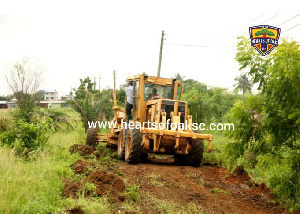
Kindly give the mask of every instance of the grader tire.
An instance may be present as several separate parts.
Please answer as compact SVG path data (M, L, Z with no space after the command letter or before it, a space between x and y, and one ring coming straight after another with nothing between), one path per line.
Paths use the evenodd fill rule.
M128 131L127 138L125 148L125 161L130 164L135 164L139 163L141 158L142 152L142 148L141 144L142 140L142 135L138 129L131 129Z
M91 147L96 147L98 143L97 140L97 128L88 128L86 132L87 133L86 140L86 145L93 146Z
M192 145L192 150L186 157L186 163L194 167L199 167L202 162L203 158L204 144L203 139L195 139L197 140L193 140ZM194 131L197 133L200 133L198 132Z
M117 149L118 158L121 160L125 160L125 144L127 137L128 130L124 129L122 129L119 134L118 141L118 151Z

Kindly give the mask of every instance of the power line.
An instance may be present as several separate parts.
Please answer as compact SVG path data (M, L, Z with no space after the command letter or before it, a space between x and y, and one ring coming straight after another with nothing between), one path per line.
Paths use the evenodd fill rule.
M284 24L295 18L300 15L300 14L297 14L297 15L289 19L278 25L276 26L279 26Z
M278 14L276 14L276 15L265 21L263 23L267 22L274 18L278 16Z
M259 19L265 15L266 14L263 14L258 17L254 19L246 24L241 25L241 26L229 31L225 32L224 34L230 33L231 32L236 31L242 28L244 28L244 26L247 26L253 22Z
M294 26L283 32L284 33L300 25L300 24L298 24Z
M243 35L244 37L247 33L248 35L248 28L246 32L245 31L237 33L232 37L237 37ZM278 16L278 14L276 14L276 15L260 23L265 23L269 21ZM255 21L263 16L264 16L264 14L260 16L254 20L252 21ZM229 38L227 37L229 36L225 37L225 38ZM249 25L251 23L250 21Z
M266 15L264 14L263 14L258 17L249 22L247 22L247 24L240 25L239 27L232 29L228 31L226 31L221 34L225 35L223 34L227 35L224 37L223 36L221 40L216 40L219 41L223 41L227 39L228 38L236 37L240 35L242 33L234 33L236 32L243 28L245 27L243 26L248 26L248 25ZM233 33L233 35L228 35L231 33ZM212 39L212 37L209 38ZM213 38L215 38L214 36ZM219 36L218 37L219 39Z

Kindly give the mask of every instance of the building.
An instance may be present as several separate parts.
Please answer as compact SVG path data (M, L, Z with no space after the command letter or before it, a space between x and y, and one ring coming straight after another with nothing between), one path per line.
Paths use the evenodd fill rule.
M47 100L54 101L58 100L58 92L55 90L44 90L44 100Z
M7 101L0 101L0 109L4 109L8 108L8 106Z
M40 90L37 92L39 95L39 99L44 100L54 101L58 100L58 92L55 90Z
M59 100L52 101L52 100L50 101L46 100L42 100L44 101L40 101L38 104L38 106L45 108L58 108L67 107L67 105L65 101Z
M18 108L18 102L16 98L15 98L11 99L11 100L7 102L8 107L11 108Z

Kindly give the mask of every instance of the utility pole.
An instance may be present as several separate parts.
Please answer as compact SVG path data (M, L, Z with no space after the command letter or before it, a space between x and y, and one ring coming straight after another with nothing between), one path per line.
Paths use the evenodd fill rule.
M117 106L116 93L116 72L117 71L113 70L113 74L114 84L113 94L114 106Z
M164 31L162 31L161 43L160 47L159 62L158 66L157 77L160 77L161 64L162 60L162 53L163 47L164 35Z

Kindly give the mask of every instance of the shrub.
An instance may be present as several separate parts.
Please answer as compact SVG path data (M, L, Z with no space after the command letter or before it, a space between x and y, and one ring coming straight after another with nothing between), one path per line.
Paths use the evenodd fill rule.
M50 124L50 127L54 129L56 131L61 130L68 131L73 129L72 122L77 122L73 119L69 119L69 115L63 112L51 109L46 109L45 111L37 110L34 114L33 121L39 121L41 117L48 117L53 120L52 121Z
M15 147L18 153L24 152L26 154L29 152L45 147L47 143L48 138L48 134L51 129L50 128L50 124L53 120L49 118L46 118L46 119L39 122L33 123L28 123L23 120L19 120L14 128L2 133L0 136L1 143L4 144L8 145L11 147Z

